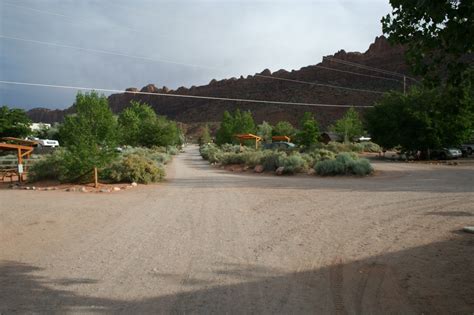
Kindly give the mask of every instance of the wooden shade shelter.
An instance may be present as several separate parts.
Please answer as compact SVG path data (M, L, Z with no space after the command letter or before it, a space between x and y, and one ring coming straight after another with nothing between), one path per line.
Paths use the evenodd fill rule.
M272 136L272 141L280 141L291 142L291 138L287 136Z
M34 149L33 145L37 142L20 139L7 137L1 139L6 142L0 142L0 151L16 151L17 155L17 169L10 168L4 169L0 169L0 178L7 176L17 175L20 182L22 181L24 172L23 165L23 160L29 158ZM16 144L10 142L16 142ZM24 145L28 143L30 145ZM5 143L8 141L9 143Z
M259 142L263 139L261 137L251 134L240 134L235 136L239 139L240 145L242 148L242 144L244 140L254 140L255 142L255 147L257 150Z

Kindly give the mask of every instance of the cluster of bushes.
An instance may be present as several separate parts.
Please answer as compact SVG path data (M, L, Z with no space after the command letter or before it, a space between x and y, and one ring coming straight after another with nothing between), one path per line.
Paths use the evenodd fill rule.
M344 152L338 154L335 159L332 159L321 161L315 164L314 168L317 174L322 176L335 175L353 175L364 176L373 173L373 168L368 160L363 158L358 158L358 156L353 153Z
M164 167L171 159L171 155L177 154L177 149L173 147L160 147L148 148L126 147L121 154L116 154L113 160L107 165L99 170L100 179L111 182L134 182L147 184L153 182L157 182L163 179L165 175ZM67 151L61 149L44 156L31 166L29 173L29 181L48 180L54 180L58 179L62 182L90 182L92 179L92 172L88 171L77 178L70 178L70 172L71 172L68 159Z
M344 143L332 141L327 144L317 144L312 146L312 149L324 149L335 153L348 152L357 152L355 153L368 152L376 153L382 151L381 147L375 143L369 141L365 142L355 143Z
M355 153L341 153L337 154L326 149L314 149L308 152L303 153L266 150L255 150L248 147L241 147L237 145L224 145L220 147L214 144L205 144L200 147L200 152L202 157L212 163L217 163L221 165L240 164L250 167L254 167L258 165L262 165L265 171L274 171L283 166L283 173L292 174L308 170L314 168L317 173L321 175L353 174L358 175L365 175L370 174L373 170L368 160L364 159L359 159ZM346 159L350 156L350 161Z
M31 181L46 179L57 179L63 182L91 182L94 167L99 170L102 179L115 182L132 181L143 183L157 182L164 177L163 165L170 161L170 156L178 152L177 147L183 143L183 136L176 123L164 117L157 116L150 106L131 101L131 106L123 111L117 120L110 109L106 97L95 92L81 94L77 94L74 106L75 113L65 117L65 121L59 128L59 132L62 148L43 158L30 168L29 177ZM118 144L125 147L122 153L117 152Z
M101 173L101 178L107 180L114 182L136 182L146 184L161 181L165 176L164 165L168 163L171 159L171 155L176 154L177 150L171 147L166 148L162 147L146 148L139 148L131 147L124 150L118 159L105 168Z

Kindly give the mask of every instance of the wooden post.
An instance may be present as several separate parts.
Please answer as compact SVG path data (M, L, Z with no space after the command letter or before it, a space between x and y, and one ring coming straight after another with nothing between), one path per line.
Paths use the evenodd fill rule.
M22 173L19 172L20 165L21 165L23 161L22 160L22 155L21 155L22 153L20 148L18 148L17 151L17 158L18 162L17 169L18 175L18 179L21 184L22 180Z
M98 174L97 167L94 167L94 184L95 188L98 188Z

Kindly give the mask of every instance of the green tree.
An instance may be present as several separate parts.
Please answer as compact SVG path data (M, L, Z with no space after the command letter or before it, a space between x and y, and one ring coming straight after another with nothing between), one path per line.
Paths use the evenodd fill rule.
M363 125L356 110L352 106L344 115L341 119L336 121L334 125L330 129L337 133L341 137L343 138L345 143L352 141L356 136L361 136L363 133Z
M298 142L306 147L310 147L312 145L317 143L319 138L319 127L317 122L314 118L313 114L309 112L305 112L301 120L300 125L300 130L297 135Z
M413 152L419 150L426 151L445 146L459 145L470 136L470 130L465 126L472 126L473 112L467 108L473 108L474 104L472 96L466 95L461 99L467 104L455 109L459 96L452 95L458 93L458 88L446 89L445 90L420 88L411 90L407 95L392 93L387 95L370 110L366 113L366 118L368 130L375 142L386 148L401 146L403 150ZM444 114L449 110L455 112L449 115Z
M287 136L291 138L292 139L296 136L296 131L292 124L286 121L280 121L273 127L273 131L272 132L273 136Z
M169 121L166 117L158 116L152 123L148 123L144 124L141 130L143 134L140 144L148 147L159 146L167 146L180 145L182 144L181 137L181 132L175 121Z
M240 109L236 109L233 115L227 111L224 112L222 121L219 129L216 134L216 143L220 145L227 143L234 143L238 141L235 137L236 134L253 133L255 132L255 124L251 112L247 111L241 112Z
M31 130L30 128L31 122L30 118L26 115L25 111L21 109L10 109L6 106L2 106L0 109L0 137L13 137L22 138L27 136L31 134Z
M241 111L237 109L234 116L234 126L233 133L235 134L239 134L254 133L255 131L255 123L251 112L249 111L239 112Z
M449 83L456 85L464 80L466 74L472 66L472 59L467 56L474 50L474 28L473 24L474 4L473 0L435 0L431 1L397 0L390 0L393 9L391 14L389 14L382 19L383 31L393 43L408 45L406 57L414 72L428 79L426 83L437 85L447 77Z
M257 135L261 137L262 138L264 142L268 143L271 142L272 136L272 132L273 128L268 122L264 121L262 123L257 126Z
M65 117L64 124L61 125L59 130L61 139L64 145L67 149L64 155L64 165L62 165L62 175L61 180L66 181L85 180L94 167L100 168L106 165L113 159L116 140L117 123L109 107L106 96L93 92L84 94L78 93L76 97L75 108L76 113Z
M123 110L120 114L118 119L120 139L121 144L127 145L136 146L142 145L142 140L144 136L143 128L150 128L145 126L149 124L154 124L157 118L155 112L149 105L134 101L131 101L131 106Z
M199 139L199 144L201 145L205 144L210 143L212 142L212 138L210 132L209 127L206 123L202 129L201 128L201 133Z
M234 121L234 119L231 114L227 111L225 111L223 115L223 118L220 127L217 132L216 135L216 143L220 145L227 143L231 143L233 139Z
M473 83L474 69L472 59L474 28L473 24L474 4L473 0L432 1L390 0L394 11L382 19L383 30L391 42L407 46L407 60L414 73L423 76L423 91L421 88L411 92L405 99L395 95L390 95L381 102L378 109L374 108L371 115L384 120L381 113L392 114L395 121L391 123L403 134L389 136L384 134L377 125L372 117L368 126L372 129L382 133L372 135L376 138L381 138L390 143L397 142L406 149L425 149L443 145L454 145L467 138L473 127L472 119L474 111L473 101L474 87ZM400 102L394 110L402 108L406 116L398 116L384 104Z

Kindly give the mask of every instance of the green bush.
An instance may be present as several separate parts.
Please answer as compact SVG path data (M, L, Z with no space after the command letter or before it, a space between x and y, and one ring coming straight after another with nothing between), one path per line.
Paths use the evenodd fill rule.
M382 151L381 147L377 144L373 142L367 141L369 142L361 142L360 144L362 147L363 152L380 152Z
M367 159L362 159L358 158L356 154L352 152L344 152L339 154L338 154L334 160L324 160L316 163L315 168L316 173L323 176L332 175L342 175L351 174L361 176L367 175L372 173L373 169L370 163Z
M148 158L154 161L159 164L166 164L171 160L171 156L168 152L168 148L162 147L144 148L146 147L128 147L123 150L122 155L125 156L132 155L130 154L139 155Z
M308 153L313 158L314 162L317 162L325 160L331 160L335 159L336 155L334 152L324 149L316 149Z
M359 143L347 143L333 142L329 142L328 144L323 147L324 148L335 153L348 152L362 152L363 150L363 146Z
M263 163L263 160L265 156L265 151L249 151L251 150L241 153L245 164L246 165L250 167L254 167Z
M373 172L373 168L368 159L359 159L355 161L354 161L352 165L351 166L351 170L353 174L360 176L364 176L372 173Z
M244 157L241 153L228 152L224 152L218 156L219 162L221 165L238 164L245 164Z
M280 161L287 157L287 153L280 151L266 151L264 156L262 160L262 164L265 170L268 171L275 171L280 165Z
M52 153L44 156L36 161L30 166L28 174L28 181L33 182L43 180L58 180L61 176L61 168L63 156L63 150L57 150Z
M201 146L200 149L200 153L203 158L203 159L207 160L211 163L214 163L219 162L219 155L222 153L217 145L210 143L211 144L206 144Z
M237 153L241 152L241 148L240 145L235 145L226 143L226 144L221 145L220 149L224 152ZM245 150L246 147L244 146L242 146L242 150Z
M331 175L336 175L345 174L345 167L340 161L336 160L322 160L324 161L317 162L315 166L315 170L318 175L326 176Z
M293 174L302 171L305 167L306 164L304 159L303 158L300 154L291 154L293 155L285 156L286 157L281 156L279 159L278 163L278 167L284 167L284 171L283 172L287 174Z
M102 172L102 177L105 179L111 180L115 182L136 182L146 184L159 181L163 179L165 175L164 168L153 160L144 156L137 154L131 154L124 156L117 161L113 163Z

